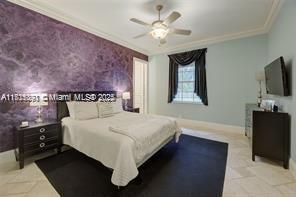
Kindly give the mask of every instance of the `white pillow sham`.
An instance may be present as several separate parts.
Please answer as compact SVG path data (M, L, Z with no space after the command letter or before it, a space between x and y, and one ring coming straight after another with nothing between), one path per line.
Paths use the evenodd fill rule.
M68 109L70 117L75 119L75 113L74 109L75 101L70 101L72 102L66 102Z
M122 98L118 98L117 97L116 102L112 102L113 109L113 113L119 113L123 111L122 102Z
M101 102L97 103L98 110L98 114L99 118L103 118L113 116L114 114L113 103L107 102Z
M96 104L98 104L95 102L67 102L67 104L69 111L70 117L71 117L77 120L86 120L91 119L98 118L98 112Z

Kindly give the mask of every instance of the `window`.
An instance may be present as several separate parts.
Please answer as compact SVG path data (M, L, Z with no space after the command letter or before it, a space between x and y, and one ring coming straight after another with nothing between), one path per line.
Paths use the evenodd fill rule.
M174 102L191 103L201 103L201 99L199 97L195 92L194 94L195 75L195 64L193 61L193 63L186 66L180 66L179 64L178 73L178 89L177 94L174 99Z

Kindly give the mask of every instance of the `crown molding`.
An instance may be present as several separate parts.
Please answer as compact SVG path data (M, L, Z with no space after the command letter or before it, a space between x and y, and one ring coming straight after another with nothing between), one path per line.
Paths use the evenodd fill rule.
M263 26L256 29L235 33L218 36L216 37L208 38L170 47L161 47L157 50L151 51L138 47L117 37L117 36L110 33L105 32L86 23L78 19L71 15L66 14L60 11L41 1L38 1L38 5L31 0L8 0L8 1L37 12L49 17L80 29L116 43L123 46L134 50L150 56L153 55L168 53L176 52L184 50L188 50L189 48L193 48L212 44L226 41L248 37L268 33L272 26L279 12L281 7L285 0L273 0L272 6L270 10L265 23Z
M247 31L231 34L209 38L192 42L179 45L172 47L163 48L156 51L153 52L155 53L150 53L150 55L156 55L163 54L180 52L186 50L193 48L209 45L227 41L239 39L253 36L258 35L265 34L267 33L265 29L264 28L260 28L258 29Z
M264 25L264 30L265 28L266 33L268 33L272 27L272 26L276 19L282 6L285 1L286 0L274 0L272 6L271 10L270 11L266 21Z
M137 47L132 44L125 41L110 33L105 32L94 27L90 25L85 22L80 20L75 17L74 16L63 13L56 9L41 1L38 2L38 5L33 2L29 0L6 0L8 1L36 12L42 14L46 16L62 22L69 25L85 31L87 32L108 40L141 53L146 54L144 55L149 55L149 53L147 50Z

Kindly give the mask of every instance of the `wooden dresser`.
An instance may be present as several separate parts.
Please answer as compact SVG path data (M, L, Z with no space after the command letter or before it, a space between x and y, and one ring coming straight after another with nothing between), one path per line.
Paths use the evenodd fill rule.
M288 167L290 151L290 117L288 113L273 112L253 111L253 125L252 148L252 160L255 161L255 156L259 156L280 161L282 161L285 169L289 168Z

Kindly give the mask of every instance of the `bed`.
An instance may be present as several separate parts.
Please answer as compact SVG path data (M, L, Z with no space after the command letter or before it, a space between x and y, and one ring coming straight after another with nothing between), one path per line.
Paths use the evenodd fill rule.
M92 158L100 162L105 166L113 170L111 181L114 185L121 186L125 186L138 175L138 168L154 154L165 145L172 140L178 141L181 131L178 127L175 119L169 117L143 114L128 112L123 111L112 116L104 118L95 118L87 120L76 120L70 117L67 107L66 102L58 102L57 107L57 113L58 119L62 121L63 129L63 143L70 146ZM113 131L112 128L126 128L124 127L133 128L129 130L135 134L133 135Z

